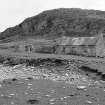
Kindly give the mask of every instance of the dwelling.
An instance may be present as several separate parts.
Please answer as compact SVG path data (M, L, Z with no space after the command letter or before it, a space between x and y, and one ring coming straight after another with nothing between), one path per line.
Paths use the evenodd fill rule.
M105 56L105 45L103 35L102 33L96 37L64 37L66 36L62 37L62 38L60 42L56 51L56 53L61 54L71 54L76 55L74 54L78 55L91 56L98 56L102 57Z

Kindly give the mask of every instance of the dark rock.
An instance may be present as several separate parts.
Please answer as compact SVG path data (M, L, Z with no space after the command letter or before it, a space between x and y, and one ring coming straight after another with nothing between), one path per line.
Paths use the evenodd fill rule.
M102 74L101 79L103 81L105 81L105 74Z
M13 78L12 81L17 81L17 79L15 78Z
M32 80L33 80L33 77L27 77L27 79Z
M29 104L33 104L31 105L35 104L33 105L39 104L40 101L36 99L29 99L29 101L28 99L26 103Z
M86 72L96 73L98 70L97 69L93 69L87 66L81 66L80 69Z

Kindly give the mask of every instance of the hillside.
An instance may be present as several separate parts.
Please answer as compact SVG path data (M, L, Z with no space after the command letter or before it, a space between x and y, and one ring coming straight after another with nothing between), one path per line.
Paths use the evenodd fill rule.
M17 26L6 29L5 31L0 34L0 40L5 41L9 41L21 39L24 39L28 37L41 38L57 38L61 36L92 36L96 35L99 31L104 29L105 27L105 11L93 10L86 10L75 8L59 8L61 9L57 9L49 10L45 11L37 15L26 19L21 23L18 25Z

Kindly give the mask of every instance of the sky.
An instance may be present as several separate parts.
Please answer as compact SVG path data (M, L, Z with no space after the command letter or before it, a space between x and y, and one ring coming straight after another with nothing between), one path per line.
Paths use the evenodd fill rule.
M105 0L0 0L0 32L1 32L10 27L12 27L19 24L20 23L25 19L29 17L34 16L39 13L45 10L53 9L58 8L74 8L91 9L101 10L105 11Z

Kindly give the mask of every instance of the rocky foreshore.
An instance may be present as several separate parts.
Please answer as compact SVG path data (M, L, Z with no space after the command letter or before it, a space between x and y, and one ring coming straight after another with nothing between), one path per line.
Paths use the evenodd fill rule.
M63 81L67 83L73 84L77 84L81 83L86 84L93 84L93 82L101 80L101 79L104 80L104 76L99 72L98 73L97 69L93 69L87 66L88 65L90 65L89 62L85 62L81 60L69 60L51 59L24 59L10 58L0 57L0 79L1 81L5 79L16 78L26 78L30 77L36 79L49 79L55 81Z
M19 79L23 78L25 79L29 78L38 79L48 79L54 81L65 82L71 84L82 84L89 85L94 84L92 83L96 81L94 81L85 76L75 72L71 71L70 71L70 68L68 68L69 69L68 71L65 70L65 72L63 71L64 72L60 71L57 71L58 67L54 67L53 69L51 68L49 69L42 66L44 65L36 66L38 67L31 66L27 66L24 64L18 64L20 65L10 66L0 65L0 80L2 81L6 79L19 78ZM68 69L66 67L65 69ZM71 70L72 69L73 69L72 67Z

